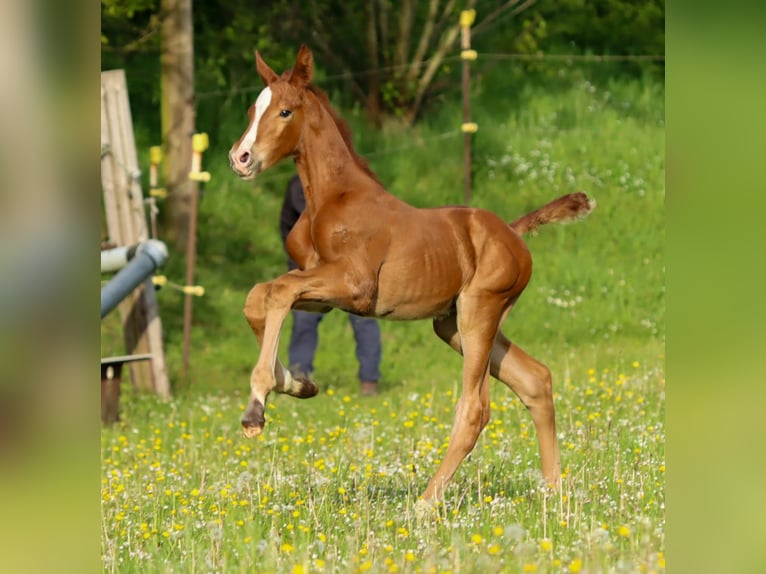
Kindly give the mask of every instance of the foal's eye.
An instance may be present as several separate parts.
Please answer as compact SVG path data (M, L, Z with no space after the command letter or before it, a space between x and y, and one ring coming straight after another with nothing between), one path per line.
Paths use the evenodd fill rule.
M284 109L280 111L280 115L282 118L286 118L290 116L292 113L292 111L287 109Z

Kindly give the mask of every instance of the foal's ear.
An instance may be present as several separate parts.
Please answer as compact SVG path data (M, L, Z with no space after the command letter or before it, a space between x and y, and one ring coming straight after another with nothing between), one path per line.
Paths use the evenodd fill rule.
M278 75L268 66L262 58L258 50L255 50L256 66L257 71L266 86L267 86L277 79L278 79Z
M304 44L302 44L296 58L295 64L291 74L290 84L297 88L301 88L312 81L314 69L313 56L311 50Z

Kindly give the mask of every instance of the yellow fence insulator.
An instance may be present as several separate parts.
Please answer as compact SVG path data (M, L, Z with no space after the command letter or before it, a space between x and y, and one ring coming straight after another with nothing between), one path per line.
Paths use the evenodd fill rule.
M209 146L209 139L207 133L197 133L192 135L192 143L193 151L198 152L203 152L207 150Z
M207 171L195 172L193 171L189 173L189 179L193 181L204 182L209 182L211 178L211 174Z
M151 146L150 149L150 163L155 164L155 165L161 163L163 158L163 151L161 146Z
M205 294L205 290L203 286L197 285L179 285L168 280L166 276L162 275L156 275L152 277L152 283L156 286L167 286L182 292L188 294L200 297Z
M476 15L476 10L471 9L469 10L465 10L461 11L460 18L460 23L461 27L466 28L471 27L475 19Z
M204 295L205 291L203 286L183 286L182 290L186 294L188 294L200 297Z

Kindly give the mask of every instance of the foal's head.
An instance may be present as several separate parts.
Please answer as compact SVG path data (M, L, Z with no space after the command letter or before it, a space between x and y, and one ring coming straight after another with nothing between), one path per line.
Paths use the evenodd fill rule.
M248 110L249 124L243 135L232 147L229 153L230 164L235 173L244 179L252 179L261 172L277 163L285 157L294 153L299 142L304 120L304 100L305 88L312 80L314 67L311 51L303 44L298 53L295 64L291 72L286 72L280 77L264 62L257 50L255 54L257 71L266 86Z

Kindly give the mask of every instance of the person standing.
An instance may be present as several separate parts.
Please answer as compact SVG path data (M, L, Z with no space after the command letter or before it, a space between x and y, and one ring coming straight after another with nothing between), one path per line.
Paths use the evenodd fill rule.
M360 383L360 393L364 396L377 395L380 376L381 348L380 328L376 319L357 316L349 313L348 315L354 335L356 346L356 355L359 365L358 376ZM293 322L288 352L290 369L293 376L301 376L310 377L313 372L313 360L319 342L318 326L325 314L296 310L292 310ZM299 175L294 175L288 183L281 211L280 230L284 246L288 235L305 208L305 197ZM290 270L299 268L288 254L288 266Z

